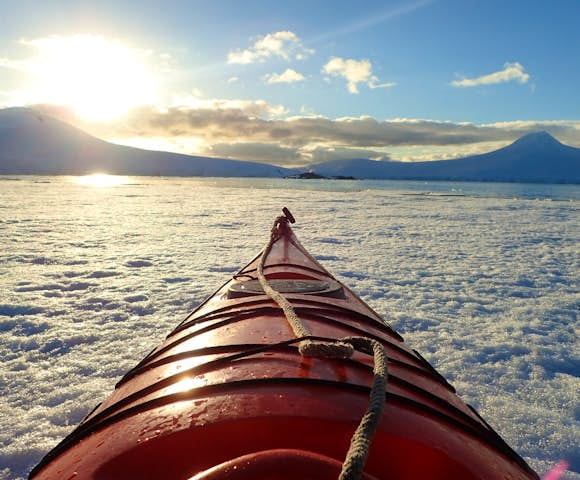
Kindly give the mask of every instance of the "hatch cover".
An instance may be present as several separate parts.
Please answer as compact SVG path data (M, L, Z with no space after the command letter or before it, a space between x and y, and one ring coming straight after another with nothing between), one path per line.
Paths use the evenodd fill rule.
M316 295L332 297L344 297L342 287L338 282L330 280L281 279L271 279L267 281L273 289L283 294L287 294L291 293L300 294ZM231 285L228 291L228 298L235 298L243 296L264 294L264 291L258 280L247 280L249 281L237 282Z

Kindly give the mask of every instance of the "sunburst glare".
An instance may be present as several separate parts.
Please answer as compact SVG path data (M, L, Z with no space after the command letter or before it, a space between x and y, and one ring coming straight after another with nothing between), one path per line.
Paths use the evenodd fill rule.
M148 70L146 62L150 52L129 47L120 42L90 35L77 35L68 37L57 36L27 41L26 43L37 50L34 72L35 79L30 95L45 102L65 105L71 108L80 116L88 120L107 120L120 116L135 106L154 102L156 93L156 82L152 73Z
M115 175L111 175L103 173L96 173L93 174L77 177L74 178L74 182L82 185L96 187L111 187L130 184L134 183L130 177Z

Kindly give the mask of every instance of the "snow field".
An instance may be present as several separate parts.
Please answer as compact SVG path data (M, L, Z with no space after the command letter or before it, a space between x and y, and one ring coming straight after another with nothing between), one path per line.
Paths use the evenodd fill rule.
M116 381L150 351L188 312L254 256L267 241L270 227L283 206L288 206L298 221L295 231L306 248L398 330L412 347L421 352L457 389L531 466L543 473L562 457L572 463L565 479L580 479L579 372L578 314L580 303L580 215L577 201L544 201L531 199L421 196L376 190L342 191L289 188L284 181L134 178L133 183L105 189L75 184L69 178L28 178L0 183L0 479L20 479L110 391Z

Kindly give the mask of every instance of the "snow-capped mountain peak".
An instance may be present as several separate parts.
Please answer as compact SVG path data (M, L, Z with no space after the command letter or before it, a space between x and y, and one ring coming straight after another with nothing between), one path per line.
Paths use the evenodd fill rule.
M560 146L564 145L560 142L549 133L545 131L538 131L523 136L516 140L511 146L521 148L551 148Z

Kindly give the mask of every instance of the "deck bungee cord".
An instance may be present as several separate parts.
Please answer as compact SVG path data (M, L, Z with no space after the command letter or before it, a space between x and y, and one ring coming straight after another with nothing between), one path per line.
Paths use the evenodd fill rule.
M345 337L331 341L324 341L313 339L312 333L297 315L291 303L279 292L270 285L263 271L265 262L273 244L281 235L280 230L287 228L287 223L295 223L295 219L286 206L283 210L284 214L276 219L272 228L270 238L260 258L257 270L258 280L263 289L264 293L277 303L283 311L296 337L304 338L299 344L299 351L302 356L311 357L339 359L347 359L352 357L355 347L361 351L372 352L374 361L374 376L370 396L369 406L351 439L350 445L339 476L339 480L357 480L361 478L368 455L371 442L382 417L385 401L385 393L388 375L388 362L385 350L379 342L367 337Z

